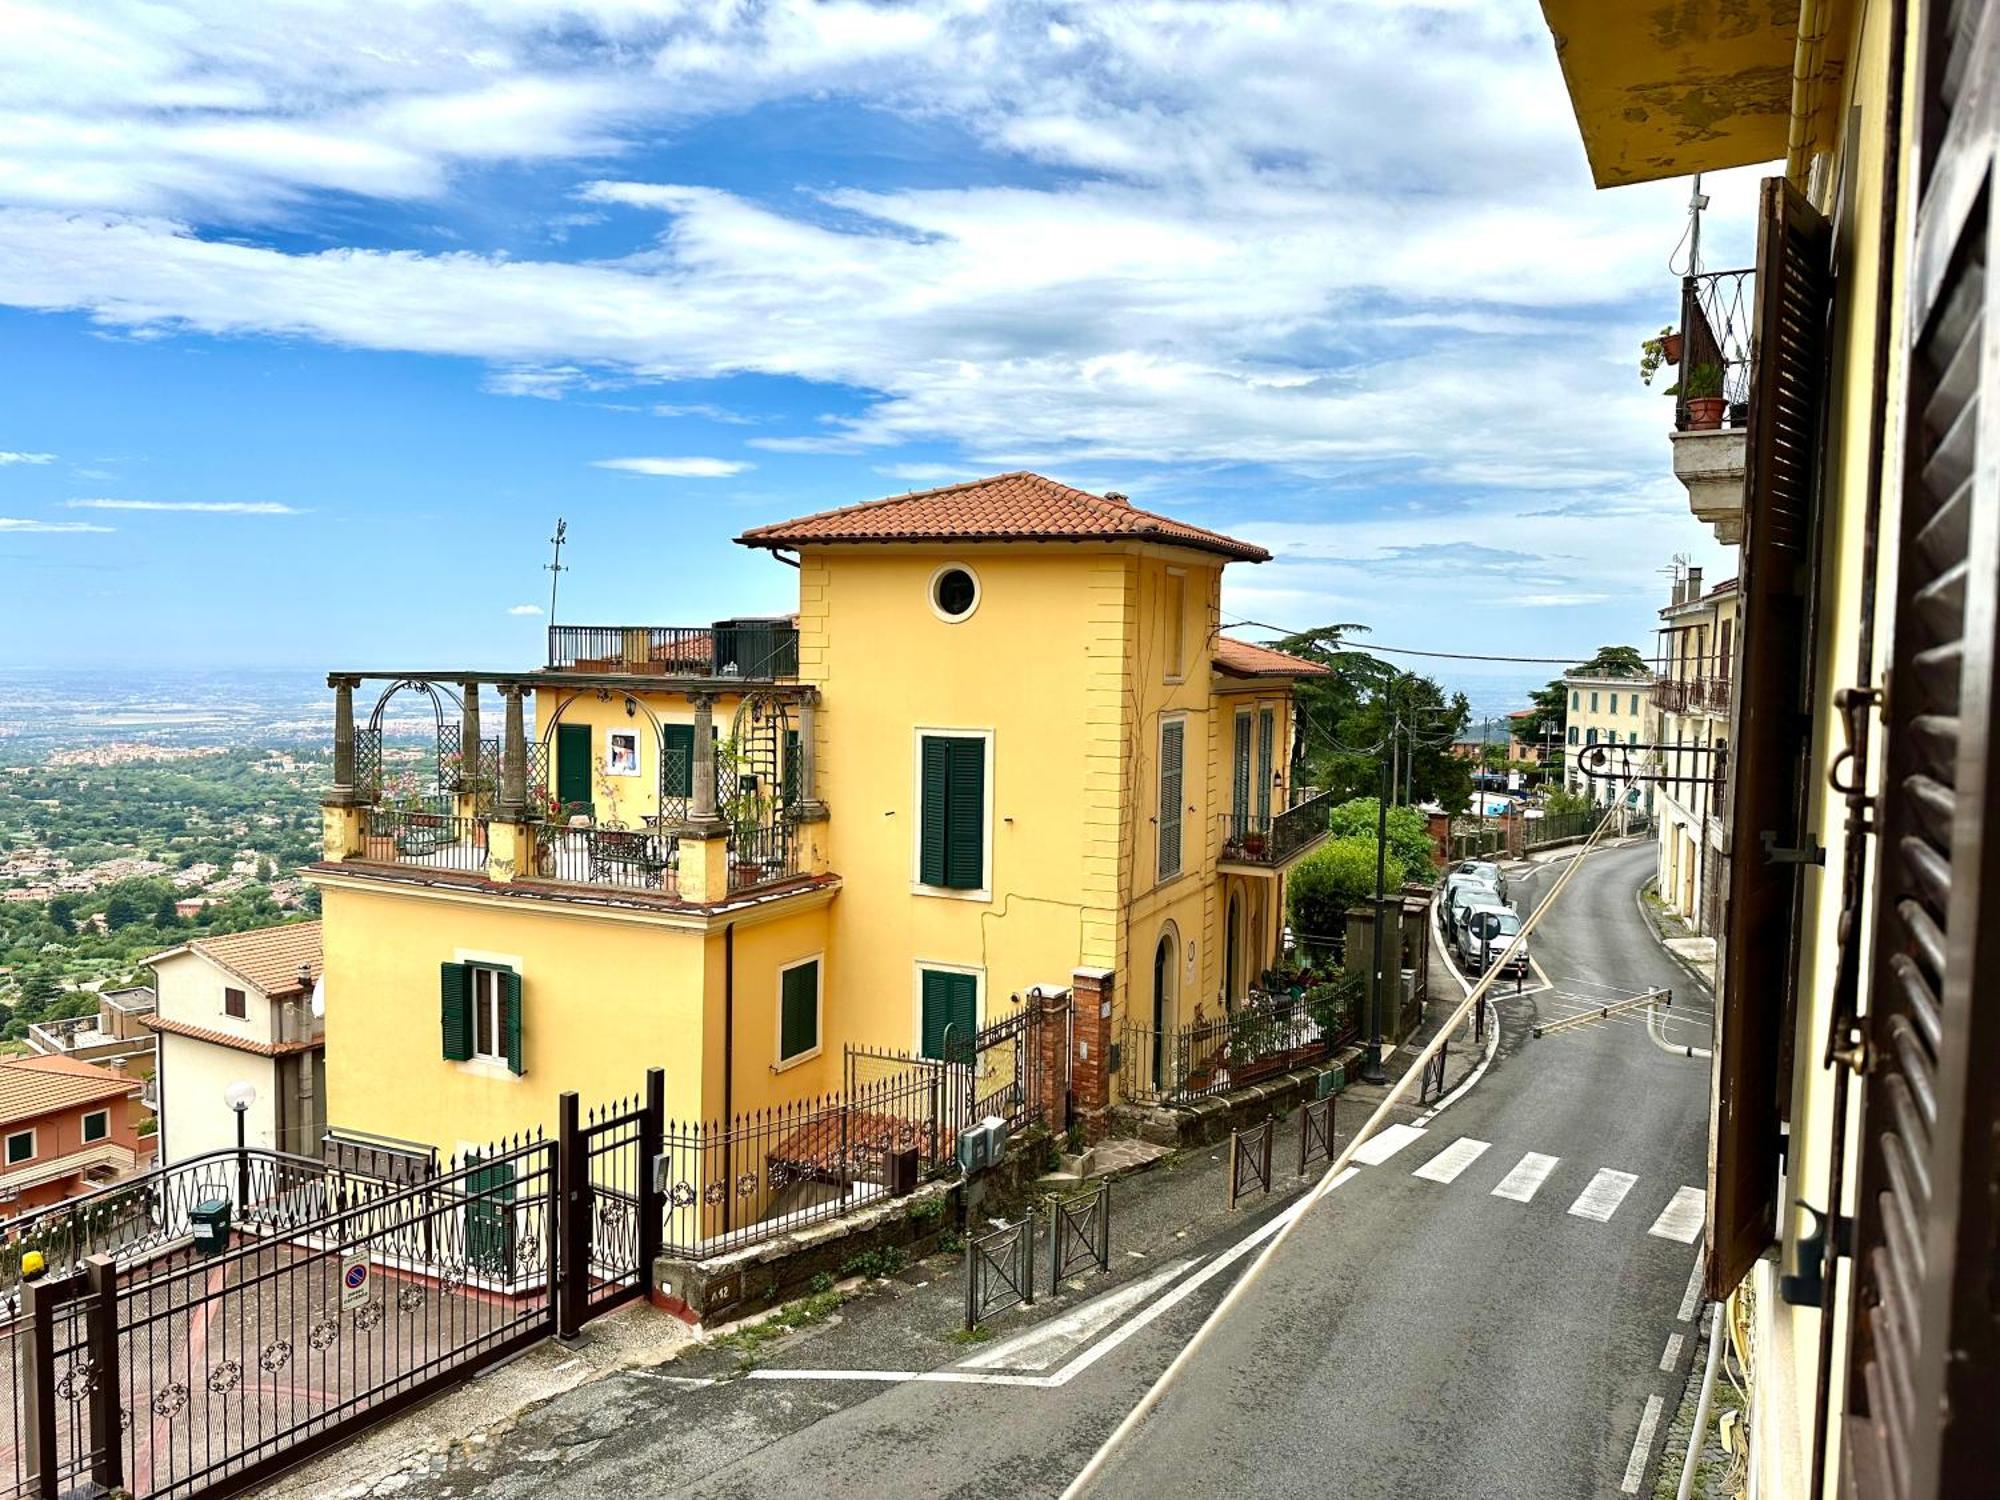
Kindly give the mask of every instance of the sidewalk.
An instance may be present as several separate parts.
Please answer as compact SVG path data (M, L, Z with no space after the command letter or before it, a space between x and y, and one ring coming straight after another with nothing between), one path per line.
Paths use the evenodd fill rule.
M1696 936L1678 916L1659 900L1653 880L1640 886L1637 898L1639 910L1655 940L1713 996L1717 987L1717 944L1715 938Z
M1277 1125L1270 1194L1254 1193L1233 1212L1227 1206L1229 1142L1165 1156L1152 1168L1112 1184L1109 1272L1088 1270L1049 1295L1045 1227L1038 1245L1037 1302L996 1314L975 1338L963 1333L964 1254L937 1255L879 1279L855 1278L775 1312L689 1340L679 1322L642 1305L589 1325L577 1349L548 1345L430 1406L388 1424L258 1490L268 1500L528 1494L616 1434L660 1419L665 1405L681 1405L675 1420L712 1422L722 1429L747 1420L745 1403L774 1401L774 1387L740 1378L755 1368L923 1371L960 1363L983 1347L1050 1324L1117 1287L1133 1286L1190 1256L1214 1251L1281 1210L1320 1178L1324 1162L1297 1176L1297 1113ZM1343 1098L1335 1106L1336 1153L1369 1112ZM520 1388L511 1373L533 1363L542 1381L555 1369L570 1377L558 1387ZM663 1324L667 1339L632 1357ZM967 1231L982 1234L994 1226L976 1222Z

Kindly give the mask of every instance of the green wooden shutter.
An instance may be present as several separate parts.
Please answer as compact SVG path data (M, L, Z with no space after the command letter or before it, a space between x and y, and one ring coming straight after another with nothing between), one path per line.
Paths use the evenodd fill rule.
M1260 822L1268 821L1271 815L1274 780L1274 753L1275 715L1272 709L1264 708L1259 711L1256 810Z
M949 742L942 737L926 736L921 742L921 787L919 879L923 884L937 886L946 885L946 868Z
M818 961L813 961L785 970L782 980L779 1059L787 1060L812 1050L819 1045L819 999L820 975Z
M984 882L983 850L985 827L985 743L982 739L963 737L948 740L947 838L945 884L954 889L978 889Z
M518 1077L524 1072L522 1053L522 1008L520 976L511 969L501 970L503 986L503 1014L502 1019L506 1058L510 1071Z
M976 975L925 969L922 973L922 1024L921 1051L928 1058L945 1058L948 1046L953 1056L964 1057L976 1029L977 1011L977 990Z
M557 763L557 798L566 813L572 810L593 813L593 776L594 770L591 727L587 724L558 724L556 739Z
M441 1011L442 1055L447 1060L468 1060L472 1054L472 1015L469 997L469 977L466 965L446 962L441 965Z
M1251 788L1252 722L1251 715L1246 711L1234 715L1233 792L1232 811L1235 815L1239 833L1245 830L1245 821L1251 813Z
M663 775L663 789L668 796L691 797L693 785L694 729L691 724L668 723L662 726L664 754Z
M1183 777L1184 722L1172 720L1162 725L1160 741L1160 766L1158 832L1158 877L1163 880L1178 874L1182 865Z

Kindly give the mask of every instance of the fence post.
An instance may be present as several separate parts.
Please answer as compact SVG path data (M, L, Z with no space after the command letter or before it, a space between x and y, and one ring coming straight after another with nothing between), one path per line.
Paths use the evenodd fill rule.
M119 1366L117 1268L111 1256L93 1255L85 1268L89 1294L87 1333L88 1356L93 1378L89 1414L93 1482L105 1491L122 1490L124 1477L120 1397L123 1385Z
M1272 1152L1276 1123L1275 1116L1267 1114L1264 1124L1260 1147L1261 1165L1261 1180L1264 1190L1268 1195L1271 1185Z
M654 1161L664 1152L664 1115L665 1077L663 1068L648 1068L639 1139L639 1179L638 1184L639 1218L638 1235L639 1271L646 1288L652 1285L653 1265L660 1252L663 1233L664 1200L654 1175Z
M1025 1262L1023 1280L1025 1288L1024 1302L1031 1307L1034 1302L1034 1250L1035 1238L1033 1218L1035 1209L1030 1204L1021 1238L1024 1248Z
M977 1326L978 1294L977 1288L979 1252L975 1236L968 1234L965 1246L966 1265L965 1269L966 1299L964 1327L967 1333Z
M48 1279L24 1284L22 1291L26 1342L25 1366L18 1375L23 1412L25 1451L22 1478L28 1487L26 1492L43 1500L55 1500L59 1490L56 1430L53 1314L63 1282Z
M588 1169L580 1127L578 1094L567 1090L560 1095L557 1170L559 1182L557 1235L563 1248L559 1261L557 1294L558 1310L557 1337L568 1341L579 1337L587 1293L590 1228L586 1205Z
M1051 1279L1050 1296L1059 1295L1062 1260L1060 1232L1065 1219L1064 1208L1056 1196L1051 1194L1046 1201L1049 1216L1048 1231L1049 1235L1048 1256ZM1030 1217L1030 1237L1032 1237L1032 1207L1029 1211Z

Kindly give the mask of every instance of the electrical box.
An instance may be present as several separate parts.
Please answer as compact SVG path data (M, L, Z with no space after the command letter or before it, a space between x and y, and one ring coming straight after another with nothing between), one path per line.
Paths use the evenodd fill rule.
M231 1217L231 1207L227 1198L210 1198L197 1203L190 1211L190 1221L194 1248L199 1254L212 1255L225 1251L229 1246Z
M1009 1140L1009 1127L1005 1119L997 1116L988 1116L980 1122L978 1127L984 1131L987 1140L986 1155L987 1166L998 1166L1004 1161Z
M986 1169L990 1163L990 1140L988 1132L982 1123L969 1126L962 1130L957 1140L957 1160L964 1174L969 1177Z

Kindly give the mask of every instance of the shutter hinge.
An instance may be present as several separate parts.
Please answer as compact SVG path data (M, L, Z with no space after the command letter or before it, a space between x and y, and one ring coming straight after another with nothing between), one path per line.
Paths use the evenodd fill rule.
M1791 1306L1821 1307L1823 1298L1828 1221L1825 1215L1801 1200L1795 1204L1813 1219L1813 1232L1797 1240L1797 1272L1780 1275L1780 1298ZM1834 1251L1837 1256L1849 1258L1852 1254L1854 1220L1843 1215L1833 1222Z
M1805 834L1802 847L1778 847L1776 834L1770 830L1764 830L1759 837L1767 863L1778 865L1794 864L1824 866L1826 850L1809 831Z

